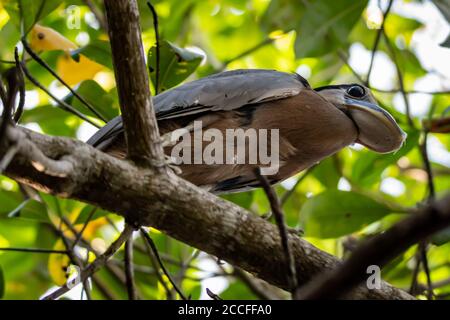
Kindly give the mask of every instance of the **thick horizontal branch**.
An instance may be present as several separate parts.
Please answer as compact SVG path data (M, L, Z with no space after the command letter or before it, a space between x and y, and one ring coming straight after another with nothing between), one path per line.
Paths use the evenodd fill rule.
M289 289L285 274L288 267L284 256L278 231L276 226L238 206L217 197L197 187L169 172L165 173L149 168L137 167L131 162L114 158L78 141L65 138L47 136L19 128L9 128L23 133L23 138L37 147L49 158L56 161L62 157L73 165L73 170L66 177L56 177L37 170L30 162L29 154L21 148L5 172L11 178L57 196L76 199L93 204L121 215L130 223L154 227L183 242L215 256L247 271L281 288ZM321 273L335 268L341 263L336 257L321 251L306 241L290 233L289 238L295 263L298 285L305 284ZM410 295L383 282L380 289L370 290L362 286L353 289L347 298L360 299L413 299ZM0 157L7 151L0 148Z

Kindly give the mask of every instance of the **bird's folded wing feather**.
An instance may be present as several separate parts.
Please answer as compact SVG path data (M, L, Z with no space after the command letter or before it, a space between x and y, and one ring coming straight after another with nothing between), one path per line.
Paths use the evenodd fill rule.
M308 82L297 74L285 73L272 70L251 69L247 70L238 70L223 72L184 84L153 97L153 101L156 114L158 120L174 118L211 111L234 110L246 105L281 99L297 95L302 90L309 87ZM121 115L110 121L86 142L100 149L105 149L123 130Z

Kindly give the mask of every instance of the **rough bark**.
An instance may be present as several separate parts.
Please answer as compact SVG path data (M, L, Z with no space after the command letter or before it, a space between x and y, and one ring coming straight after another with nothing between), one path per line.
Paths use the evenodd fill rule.
M268 282L284 289L288 289L285 261L277 227L263 219L248 212L242 208L200 189L170 173L161 173L157 170L135 166L132 162L111 157L81 142L61 137L52 137L17 128L8 128L12 131L23 133L19 140L31 142L49 158L71 163L74 169L65 177L55 177L39 171L29 162L30 155L21 148L5 172L11 178L57 196L76 199L96 205L124 216L129 222L154 227L183 242L204 251L252 273ZM298 285L302 285L313 279L314 276L338 266L340 262L337 258L318 249L303 239L291 234L290 239L297 272ZM380 290L369 290L363 286L357 287L346 297L354 299L412 299L410 295L384 282Z
M137 163L144 165L151 163L158 166L163 164L164 158L156 120L153 109L145 60L145 55L142 44L139 20L139 13L136 1L106 0L105 7L117 86L125 132L125 137L128 148L128 157Z
M277 227L237 206L196 187L160 166L163 156L148 89L148 78L143 59L136 0L105 0L118 88L128 142L131 161L113 158L81 142L70 139L43 135L21 128L8 127L6 142L0 145L0 158L14 147L15 155L4 173L11 178L40 190L60 197L76 199L93 204L123 216L130 224L152 226L181 241L215 256L252 273L264 280L281 288L288 289L285 260ZM336 257L321 251L306 241L291 234L289 239L294 257L298 284L303 285L324 271L333 269L341 263ZM370 290L363 286L356 287L345 297L355 299L413 299L410 295L383 282L381 290Z

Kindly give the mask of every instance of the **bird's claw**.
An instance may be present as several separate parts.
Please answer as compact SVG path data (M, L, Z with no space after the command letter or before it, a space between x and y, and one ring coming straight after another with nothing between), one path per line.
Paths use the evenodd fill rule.
M182 172L181 168L177 165L173 158L174 157L168 156L170 155L165 155L165 162L167 166L173 170L175 174L180 175Z

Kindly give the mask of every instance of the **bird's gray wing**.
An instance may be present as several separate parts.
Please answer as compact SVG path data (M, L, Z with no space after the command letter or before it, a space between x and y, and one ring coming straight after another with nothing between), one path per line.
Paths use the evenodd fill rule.
M209 111L231 110L236 109L246 105L285 98L299 94L301 90L309 86L306 80L301 77L297 74L285 73L272 70L254 69L248 70L235 70L220 73L191 82L167 91L155 97L154 100L155 109L158 119L165 119L194 114Z
M234 110L246 105L281 99L297 95L302 90L309 87L308 82L298 74L281 72L272 70L256 69L247 69L245 70L236 70L223 72L181 85L158 95L153 98L156 115L158 120L167 119L211 111ZM124 130L120 115L109 122L89 139L87 143L100 148L105 148L113 139Z

